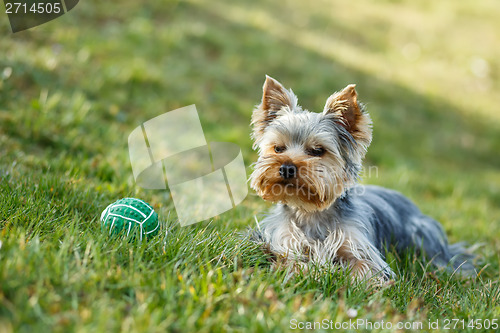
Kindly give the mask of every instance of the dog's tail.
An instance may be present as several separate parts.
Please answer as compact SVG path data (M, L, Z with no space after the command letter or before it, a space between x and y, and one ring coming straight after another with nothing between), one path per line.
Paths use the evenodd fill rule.
M449 259L450 264L447 268L464 276L472 277L477 275L476 269L473 263L477 256L472 253L475 247L471 247L467 248L465 242L459 242L461 243L450 244L448 247L451 258Z

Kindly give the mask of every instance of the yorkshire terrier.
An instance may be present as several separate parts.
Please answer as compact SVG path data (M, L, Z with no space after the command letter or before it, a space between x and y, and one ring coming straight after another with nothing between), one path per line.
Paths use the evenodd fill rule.
M392 246L399 252L411 248L416 250L438 266L462 272L473 272L472 258L460 244L450 245L442 228L438 222L422 213L411 201L398 192L376 186L364 186L357 184L364 157L372 139L372 122L363 104L359 102L354 83L328 97L322 113L310 112L299 107L296 95L273 78L266 76L261 104L253 111L252 119L254 147L260 154L250 178L251 187L265 200L278 203L260 223L254 237L265 244L274 255L302 265L310 263L336 265L349 271L353 280L371 279L386 280L394 277L394 273L384 259L384 252Z

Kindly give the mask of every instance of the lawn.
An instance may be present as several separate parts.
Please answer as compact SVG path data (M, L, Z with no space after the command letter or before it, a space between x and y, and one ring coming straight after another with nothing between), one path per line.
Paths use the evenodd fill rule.
M359 320L386 325L374 331L394 332L398 321L408 326L400 331L419 331L419 322L425 331L493 331L477 325L500 321L500 96L499 2L495 1L420 1L398 0L342 2L333 0L272 2L268 1L122 1L109 2L86 0L60 18L30 30L12 34L3 7L0 16L0 258L0 332L216 332L221 331L280 332L325 319L333 326ZM466 241L477 248L479 278L465 279L436 269L410 253L400 256L389 252L386 257L398 277L383 289L351 284L343 273L323 271L315 278L307 274L288 275L284 270L272 270L266 254L242 235L271 207L251 191L241 205L211 220L181 228L168 192L136 187L128 157L127 140L129 133L146 120L180 107L196 103L207 141L229 141L241 146L248 175L257 156L251 149L249 121L253 107L259 103L266 73L293 89L303 107L320 112L329 94L355 82L361 101L365 102L374 122L374 139L366 158L363 182L397 189L417 203L423 211L441 221L451 241ZM147 242L129 242L102 234L98 216L109 203L130 195L151 203L159 214L162 232Z

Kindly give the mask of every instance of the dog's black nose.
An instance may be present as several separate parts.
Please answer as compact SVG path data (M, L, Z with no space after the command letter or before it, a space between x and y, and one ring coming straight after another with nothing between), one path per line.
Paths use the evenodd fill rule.
M279 170L279 172L280 176L284 179L290 179L296 177L297 173L297 169L295 165L291 164L282 164Z

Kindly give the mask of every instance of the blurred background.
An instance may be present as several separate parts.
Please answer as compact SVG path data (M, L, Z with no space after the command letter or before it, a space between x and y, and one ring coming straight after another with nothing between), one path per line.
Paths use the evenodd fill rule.
M241 145L247 167L257 159L251 148L249 121L253 107L260 102L262 85L267 73L298 94L300 105L312 111L322 111L327 96L351 83L356 83L360 100L366 104L374 123L374 139L364 164L372 170L364 176L363 181L397 189L418 203L424 212L442 221L452 240L487 241L490 253L500 250L500 109L500 45L498 41L500 4L495 0L463 1L347 1L323 0L308 2L298 0L272 1L129 1L109 2L85 0L63 17L26 31L12 34L4 10L0 15L0 178L9 175L9 182L31 183L48 176L60 179L60 190L50 198L63 201L69 192L86 188L98 201L80 203L79 214L94 221L109 200L128 195L139 196L161 208L170 207L168 194L141 190L135 186L128 157L127 138L132 129L144 121L168 111L196 103L208 141L229 141ZM251 193L238 208L223 215L234 227L243 228L269 206Z

